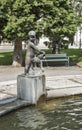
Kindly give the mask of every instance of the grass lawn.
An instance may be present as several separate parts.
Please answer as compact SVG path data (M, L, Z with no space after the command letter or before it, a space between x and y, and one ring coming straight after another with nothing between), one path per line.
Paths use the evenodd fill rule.
M5 53L0 53L0 65L11 65L12 63L12 59L13 53L11 52L3 52Z
M82 64L82 49L65 49L67 50L62 49L60 53L65 53L69 56L70 60L71 63L76 64L76 63L79 64L79 63ZM51 50L46 50L46 53L51 53Z
M65 53L70 57L70 61L78 63L78 62L82 62L82 49L66 49L68 50L63 50L60 52Z
M81 63L82 65L82 49L67 49L65 50L61 50L61 53L65 53L69 56L70 60L70 62L75 63ZM0 65L11 65L12 63L13 52L7 52L3 53L0 53ZM23 54L23 62L24 64L25 53L24 51ZM45 50L46 53L51 53L51 50Z

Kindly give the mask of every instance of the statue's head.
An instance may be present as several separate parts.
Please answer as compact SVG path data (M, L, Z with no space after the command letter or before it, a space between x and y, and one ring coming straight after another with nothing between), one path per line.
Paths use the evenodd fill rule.
M29 31L28 36L31 41L34 42L36 38L36 34L35 31L31 30L33 31Z

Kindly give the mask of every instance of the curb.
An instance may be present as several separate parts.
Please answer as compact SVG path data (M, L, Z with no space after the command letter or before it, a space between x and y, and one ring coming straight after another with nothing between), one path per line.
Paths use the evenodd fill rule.
M0 117L11 112L21 108L24 107L32 105L27 101L23 100L21 100L17 99L17 100L11 103L5 105L5 108L4 105L0 107Z

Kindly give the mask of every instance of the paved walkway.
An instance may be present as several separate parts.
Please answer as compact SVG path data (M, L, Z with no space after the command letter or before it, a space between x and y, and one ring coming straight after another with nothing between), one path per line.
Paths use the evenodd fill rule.
M82 68L76 67L78 66L74 66L72 67L45 67L44 70L45 68L46 82L46 88L50 93L50 89L51 91L52 89L57 91L57 89L59 93L59 90L64 89L64 93L65 91L65 87L66 89L69 88L74 88L81 87L82 83ZM0 101L6 98L12 97L15 96L16 98L17 92L17 76L24 73L24 68L22 67L17 67L17 68L10 66L0 66ZM56 97L56 94L55 95Z
M82 68L81 68L77 66L73 66L69 67L45 67L46 82L47 98L47 99L50 98L66 96L80 94L82 94ZM17 68L15 68L11 66L0 66L0 115L4 115L6 113L16 109L21 107L19 106L24 106L29 105L29 102L17 100L17 83L16 85L17 80L17 76L25 72L23 67ZM16 102L13 102L14 101Z
M82 75L82 68L81 68L77 66L72 66L68 67L46 67L44 68L45 72L45 75L48 76L58 76L73 75ZM0 66L0 82L8 81L17 80L17 75L19 75L23 73L24 73L24 67L19 67L5 66Z

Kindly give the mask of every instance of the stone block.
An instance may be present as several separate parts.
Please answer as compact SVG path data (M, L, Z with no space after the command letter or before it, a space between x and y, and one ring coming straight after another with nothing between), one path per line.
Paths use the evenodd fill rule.
M37 75L19 75L17 79L17 97L20 99L26 100L30 102L32 104L37 104L38 99L39 101L40 95L41 97L44 93L45 95L45 75L43 74L39 74Z

